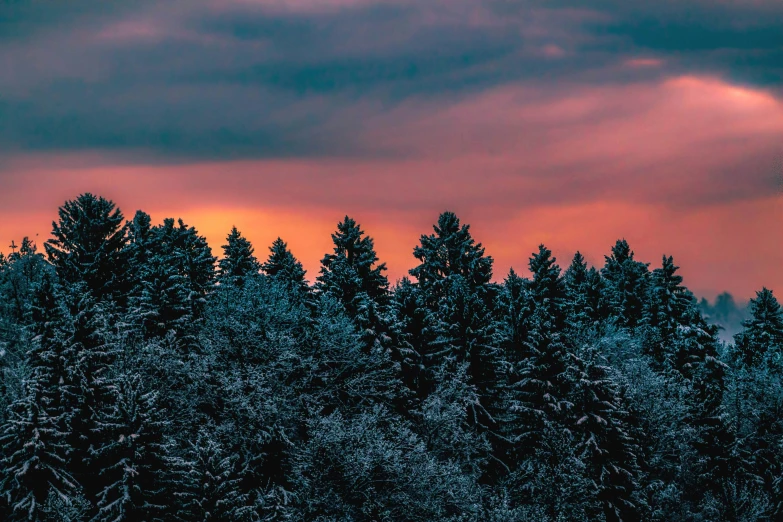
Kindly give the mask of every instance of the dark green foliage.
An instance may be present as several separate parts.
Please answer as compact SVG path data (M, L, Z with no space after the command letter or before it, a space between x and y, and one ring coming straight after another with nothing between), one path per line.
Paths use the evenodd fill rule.
M625 240L618 240L612 250L612 254L606 257L606 261L602 274L607 282L608 302L616 323L623 327L633 328L639 325L643 318L645 301L648 290L649 273L647 264L634 260L634 254Z
M94 521L111 521L162 520L170 499L164 492L162 478L167 460L167 448L163 436L166 422L164 413L157 404L155 392L147 388L138 374L122 374L111 380L111 399L97 415L95 429L106 434L101 442L90 449L91 456L100 463L99 475L103 486L96 498L97 512Z
M145 259L144 263L135 267L138 278L138 286L134 289L131 304L134 322L140 326L144 338L162 337L171 332L186 346L193 344L194 327L201 320L206 303L206 298L213 288L215 280L215 259L206 241L194 228L187 225L181 220L166 218L163 223L142 234L146 239L133 244L136 257ZM142 231L148 226L147 220L137 214Z
M254 249L249 241L243 237L236 227L234 226L227 237L227 243L222 246L224 253L224 257L218 261L218 278L221 282L242 285L246 277L258 273L261 267L254 255Z
M71 201L67 201L59 210L59 222L53 222L52 238L45 243L46 252L61 281L66 284L83 283L96 299L100 300L106 298L122 301L127 290L128 264L124 249L127 242L127 227L122 213L112 201L86 193Z
M565 288L567 314L574 329L578 331L592 326L601 319L601 300L602 296L600 287L596 288L596 280L599 285L603 282L595 269L589 269L585 260L581 253L577 251L571 263L564 273L563 277Z
M172 461L172 476L176 490L173 500L176 506L175 519L183 521L200 520L212 522L240 522L244 520L252 520L252 509L248 495L240 492L241 476L237 467L236 457L226 453L219 443L202 429L183 457Z
M378 259L374 249L374 243L371 237L365 235L356 221L346 215L344 220L337 225L337 230L332 236L334 251L323 258L321 272L317 279L316 288L323 293L329 293L343 302L350 315L354 315L361 306L360 302L362 293L367 299L383 303L387 297L389 284L385 275L386 267L384 263L377 264Z
M93 520L336 521L669 522L779 520L783 512L783 313L771 290L762 289L752 301L743 331L727 346L707 316L738 318L739 310L726 295L714 304L696 302L669 256L652 272L619 240L599 272L578 251L563 274L550 250L541 244L529 259L529 279L511 271L502 282L492 282L492 259L453 213L441 214L432 234L421 236L410 275L390 288L371 240L350 217L339 223L313 289L308 285L302 265L278 237L263 265L255 259L252 246L234 227L218 263L204 237L181 220L167 219L157 225L141 210L127 224L112 203L87 193L65 204L43 257L28 238L0 257L0 520L71 522Z
M439 216L438 223L433 226L435 233L428 236L421 235L420 244L414 248L414 257L421 263L409 271L416 278L421 288L426 292L429 305L446 294L445 283L453 276L461 276L470 289L477 289L489 283L492 276L492 258L484 255L484 248L471 237L469 225L463 225L453 212L444 212Z
M267 261L260 267L268 276L281 278L296 287L307 290L306 273L301 263L295 257L288 248L287 244L282 239L278 237L269 248L270 254Z
M779 364L783 364L783 310L771 290L763 288L750 303L750 310L751 318L743 322L744 330L735 337L735 343L734 356L740 364L753 367L758 365L766 359L770 359Z

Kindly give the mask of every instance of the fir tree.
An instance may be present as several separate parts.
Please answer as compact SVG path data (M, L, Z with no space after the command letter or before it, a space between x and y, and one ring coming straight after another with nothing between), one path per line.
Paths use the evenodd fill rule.
M261 267L254 255L254 249L249 241L243 237L236 227L233 227L228 236L226 244L222 246L224 253L224 257L219 260L218 279L222 282L232 282L237 285L241 286L248 275L257 274Z
M650 288L644 318L644 323L648 330L646 344L648 353L653 356L659 365L671 357L670 352L680 328L688 326L696 306L695 300L690 292L682 284L683 278L675 272L680 268L674 265L672 257L663 256L662 267L655 269L652 273Z
M26 520L44 519L45 503L50 492L54 492L67 506L78 497L81 487L69 471L68 456L70 449L66 435L68 409L63 395L67 388L62 379L68 369L66 355L58 344L50 342L49 336L37 336L28 355L32 371L25 383L24 393L8 410L9 415L0 437L1 462L3 470L0 474L0 489L11 510L11 519Z
M316 288L323 292L329 292L338 297L351 308L349 304L355 295L363 292L370 299L383 304L388 296L389 282L384 274L386 267L384 263L377 264L378 258L374 249L374 243L371 237L365 236L359 225L347 215L342 222L338 223L336 232L332 234L334 249L333 254L327 254L322 260L321 274L317 278Z
M269 248L270 254L267 260L261 267L264 273L280 280L300 291L304 296L309 297L310 289L306 280L306 272L301 263L288 248L287 244L282 239L278 237ZM312 308L313 305L312 300L308 298L307 301Z
M430 305L446 293L444 286L446 281L452 276L460 275L471 289L479 289L486 286L491 281L493 258L484 255L485 250L480 243L476 243L470 234L469 225L460 225L460 221L453 212L444 212L439 217L438 222L434 227L434 234L421 236L419 245L414 248L414 257L421 263L409 271L416 278L419 285L426 294Z
M606 256L606 263L601 273L608 283L608 300L613 313L619 326L624 327L634 328L642 321L644 310L644 304L647 293L649 271L646 264L634 260L634 255L625 239L617 241L612 250L611 256Z
M750 301L750 307L751 318L743 322L744 330L735 337L735 357L742 365L755 366L766 358L778 361L778 364L783 364L783 310L771 290L764 288L756 293L756 298Z
M96 417L95 429L108 434L101 443L90 449L91 457L100 463L99 476L103 485L96 498L97 511L93 521L111 521L162 520L165 512L167 499L162 489L162 478L168 450L163 438L166 421L156 402L156 393L147 389L138 374L121 374L112 381L112 399Z
M604 295L604 282L599 273L594 267L589 267L581 253L577 251L571 263L563 275L565 287L567 315L571 327L578 331L599 326L608 317Z
M252 510L248 496L240 492L240 485L242 478L237 467L236 457L227 455L219 443L203 429L184 457L173 461L174 496L179 507L174 512L174 519L183 521L200 520L212 522L239 522L243 520L251 520Z
M89 291L99 300L106 298L122 301L127 288L126 280L128 265L124 250L127 240L127 230L122 213L112 201L86 193L71 201L67 201L59 210L60 222L53 222L52 238L46 242L45 247L48 258L55 268L61 281L68 284L84 283Z

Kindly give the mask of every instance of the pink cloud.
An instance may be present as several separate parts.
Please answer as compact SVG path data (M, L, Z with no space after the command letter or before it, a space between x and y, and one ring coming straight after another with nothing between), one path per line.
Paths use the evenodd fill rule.
M522 271L534 247L542 240L555 250L563 266L577 248L599 265L614 240L626 236L641 258L656 264L663 253L674 255L693 289L706 294L727 289L744 298L763 285L783 289L780 269L783 252L770 227L782 221L779 166L783 129L783 102L766 93L710 78L683 76L651 84L553 89L544 86L504 87L440 106L412 99L387 112L369 106L360 133L362 140L389 153L372 159L257 160L170 165L125 164L103 155L39 156L15 160L0 175L0 246L26 234L45 239L61 202L87 190L116 200L129 216L139 207L156 217L181 216L204 232L217 253L227 231L234 224L253 240L260 255L275 236L283 235L314 277L321 257L329 249L329 233L344 213L354 216L377 241L378 253L389 265L392 278L402 277L413 262L411 251L421 233L428 233L439 212L449 209L458 213L497 260L496 274L500 279L511 265Z

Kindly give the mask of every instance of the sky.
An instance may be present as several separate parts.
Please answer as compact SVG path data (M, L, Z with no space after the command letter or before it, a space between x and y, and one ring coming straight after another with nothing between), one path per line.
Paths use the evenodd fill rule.
M495 260L495 279L502 279L511 267L524 274L530 255L543 241L566 267L577 249L598 266L618 238L627 239L638 258L659 267L662 255L672 255L693 292L711 298L724 290L746 300L764 285L783 293L783 3L779 0L479 0L168 0L44 2L25 0L0 3L0 251L27 234L43 244L63 202L87 191L115 200L129 219L140 208L157 220L179 216L206 236L216 254L234 224L252 241L262 259L273 239L281 235L314 279L337 222L348 213L372 236L393 282L415 265L412 249L444 210L454 210Z

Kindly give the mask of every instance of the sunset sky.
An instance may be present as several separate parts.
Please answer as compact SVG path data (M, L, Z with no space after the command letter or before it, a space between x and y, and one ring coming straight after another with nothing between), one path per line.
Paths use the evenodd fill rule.
M232 224L252 240L260 258L280 234L314 278L337 221L348 213L372 236L393 282L413 266L412 248L445 209L455 211L494 258L496 279L502 279L511 266L524 273L529 255L543 241L566 267L576 249L599 266L617 238L625 237L639 258L658 267L662 254L672 255L695 294L711 298L724 289L745 300L764 285L783 293L783 2L779 0L312 0L218 0L5 2L0 5L0 251L27 234L44 243L59 205L86 190L115 200L129 219L140 208L155 218L180 217L204 234L217 254Z

